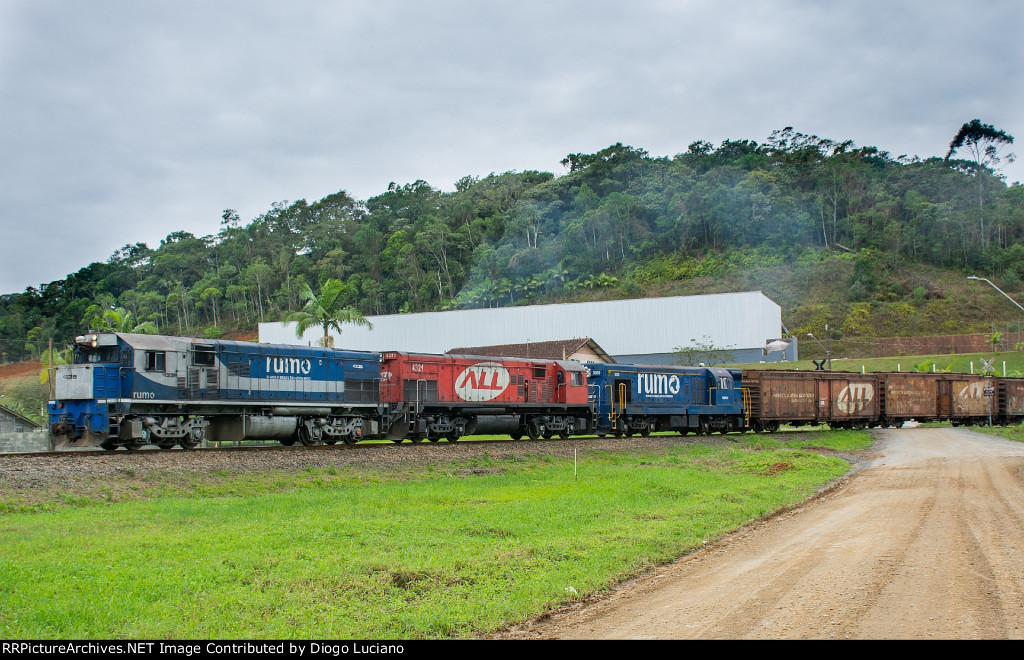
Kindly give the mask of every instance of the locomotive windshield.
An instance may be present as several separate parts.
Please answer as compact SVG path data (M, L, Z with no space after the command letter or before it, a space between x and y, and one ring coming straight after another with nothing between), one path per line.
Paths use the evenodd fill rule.
M88 364L117 362L118 358L118 348L115 346L104 346L92 348L88 348L79 346L74 349L73 364Z

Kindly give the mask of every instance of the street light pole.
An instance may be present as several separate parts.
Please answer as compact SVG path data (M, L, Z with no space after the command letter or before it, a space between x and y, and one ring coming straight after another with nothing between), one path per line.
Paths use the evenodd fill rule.
M825 327L826 337L826 345L822 345L820 341L815 337L813 333L807 333L807 336L811 338L824 350L827 363L827 369L831 372L830 341L829 327L826 323Z
M975 276L968 276L967 279L972 280L984 281L994 288L1001 294L1005 297L1019 309L1024 313L1024 308L998 287L988 279Z
M987 282L991 286L995 289L1012 303L1019 309L1024 313L1024 308L998 287L988 279L975 276L968 276L967 279L970 280L975 280ZM1019 336L1019 330L1020 326L1018 324L1018 338Z

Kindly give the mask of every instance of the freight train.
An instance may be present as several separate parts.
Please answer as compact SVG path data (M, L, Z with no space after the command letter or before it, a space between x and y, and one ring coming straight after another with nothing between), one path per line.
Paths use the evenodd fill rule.
M286 445L352 443L371 438L386 438L395 442L458 441L462 436L488 433L535 439L587 434L625 436L667 431L698 434L776 431L782 425L828 425L834 428L898 427L908 420L949 420L952 424L1017 423L1024 419L1024 379L994 378L963 374L811 372L612 364L480 356L351 351L314 347L116 333L98 333L77 337L72 364L56 368L54 400L49 403L50 432L57 447L92 446L137 449L145 445L192 448L203 441L276 440Z

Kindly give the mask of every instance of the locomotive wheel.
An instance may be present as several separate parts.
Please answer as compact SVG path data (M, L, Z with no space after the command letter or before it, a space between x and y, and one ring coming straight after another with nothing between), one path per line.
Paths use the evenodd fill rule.
M409 437L409 440L413 443L417 444L422 442L423 438L422 436L417 435L413 435Z
M542 435L542 437L546 440L548 440L552 438L554 434L552 431L545 431Z
M440 437L429 437L428 439L431 443L435 443L439 441L440 439Z
M198 446L199 442L198 440L191 438L183 438L179 441L179 445L184 449L193 449Z
M700 430L702 435L711 435L712 433L711 425L710 421L705 419L706 420L701 420L700 425Z
M177 445L174 441L165 441L157 443L157 446L161 449L171 449Z
M106 450L116 450L118 447L118 445L109 441L100 443L100 447Z
M457 433L453 432L445 436L446 440L450 443L457 443L460 437Z
M356 435L349 435L343 437L344 444L353 445L357 443L359 439Z
M650 425L645 425L640 431L641 436L644 437L649 437L651 434L651 429Z
M317 444L308 427L303 424L297 428L296 434L299 441L305 446L311 446Z
M542 433L542 425L535 421L531 420L531 421L527 423L527 434L531 440L537 440L541 437Z
M511 439L516 441L521 440L523 436L522 432L517 430L516 432L510 433L510 437Z
M568 439L570 436L570 432L568 429L564 429L559 432L559 437L563 439Z
M129 450L137 450L144 446L144 443L140 441L131 441L124 444L125 448Z
M286 438L280 439L280 443L285 446L293 446L295 443L295 438L293 437L288 437L290 438Z

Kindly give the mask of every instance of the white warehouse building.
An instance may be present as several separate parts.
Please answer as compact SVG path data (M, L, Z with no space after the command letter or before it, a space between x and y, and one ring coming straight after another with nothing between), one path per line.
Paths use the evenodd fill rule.
M619 363L672 364L676 347L690 347L692 342L707 342L732 354L734 362L750 363L796 359L797 341L777 342L782 335L781 307L759 291L737 293L556 304L375 316L367 317L373 328L343 324L340 338L333 330L334 346L350 350L379 351L393 350L441 355L453 347L527 343L589 336ZM259 323L259 340L264 343L316 345L322 334L322 327L311 327L300 340L296 335L293 323ZM773 351L765 349L774 340Z

